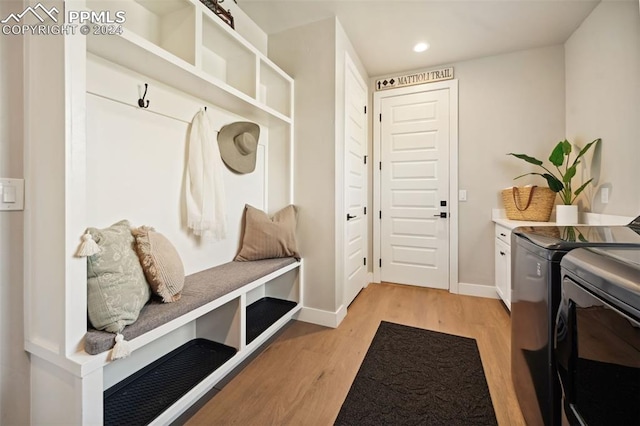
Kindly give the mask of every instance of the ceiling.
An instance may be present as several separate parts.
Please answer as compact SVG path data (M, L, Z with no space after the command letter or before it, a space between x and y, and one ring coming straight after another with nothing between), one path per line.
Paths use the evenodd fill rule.
M600 0L387 0L343 0L333 1L311 0L238 0L239 5L268 35L334 16L338 18L371 78L401 72L435 67L475 58L563 43L589 14ZM429 43L431 47L425 53L413 53L413 46L420 41Z

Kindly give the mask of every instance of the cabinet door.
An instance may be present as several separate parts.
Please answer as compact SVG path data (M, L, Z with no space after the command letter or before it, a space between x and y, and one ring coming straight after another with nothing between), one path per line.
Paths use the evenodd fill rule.
M510 263L510 247L501 240L496 238L495 243L495 272L496 290L498 294L502 299L508 308L510 308L510 277L511 273L510 271L511 267Z

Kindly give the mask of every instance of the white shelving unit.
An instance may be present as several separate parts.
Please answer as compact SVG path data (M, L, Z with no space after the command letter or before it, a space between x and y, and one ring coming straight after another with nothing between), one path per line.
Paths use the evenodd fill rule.
M91 141L87 139L87 57L97 57L166 85L217 108L255 122L269 129L269 145L277 152L292 152L293 134L293 80L197 0L66 0L63 5L65 10L124 11L126 15L122 35L101 35L31 36L26 38L26 116L25 165L27 202L25 209L25 347L31 357L32 398L31 403L32 423L103 424L103 391L176 347L176 343L188 338L204 337L237 348L235 356L155 420L157 424L169 422L185 410L236 365L292 318L304 303L297 265L253 283L220 301L133 340L134 352L130 358L109 362L107 353L89 355L83 351L83 338L87 330L86 281L86 260L73 257L79 241L77 232L93 225L88 222L86 152ZM299 304L250 343L246 341L246 312L249 305L262 297L283 297ZM269 191L283 174L292 177L292 163L287 172L273 170L278 178L264 185ZM290 179L281 190L293 197Z
M87 51L121 66L174 86L182 92L208 100L214 105L265 125L292 123L291 110L293 99L293 80L200 3L195 0L155 1L137 1L115 3L120 7L122 3L138 6L128 8L123 33L119 35L88 35L87 40ZM97 10L113 8L114 3L90 0L87 5ZM135 10L134 16L144 15L147 21L154 24L143 25L140 18L129 24L129 10ZM258 93L270 93L264 100L257 96ZM140 10L147 11L146 16Z

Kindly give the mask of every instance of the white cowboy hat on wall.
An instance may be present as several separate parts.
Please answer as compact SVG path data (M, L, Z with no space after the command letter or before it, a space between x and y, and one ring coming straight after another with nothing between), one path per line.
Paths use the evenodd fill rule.
M257 124L250 122L234 122L221 128L217 137L221 157L225 164L232 170L241 174L251 173L255 170L258 140L259 139L260 129Z

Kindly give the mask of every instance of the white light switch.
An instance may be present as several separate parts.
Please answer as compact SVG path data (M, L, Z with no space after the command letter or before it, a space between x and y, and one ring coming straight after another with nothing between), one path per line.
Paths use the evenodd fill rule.
M461 202L467 201L467 191L463 189L459 190L459 201L463 201Z
M16 189L15 185L4 185L3 187L2 198L2 202L5 203L15 203L16 201Z
M24 206L24 179L14 179L0 178L0 211L12 211L23 210Z

